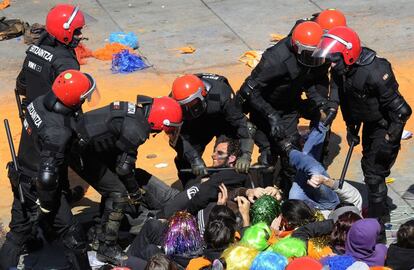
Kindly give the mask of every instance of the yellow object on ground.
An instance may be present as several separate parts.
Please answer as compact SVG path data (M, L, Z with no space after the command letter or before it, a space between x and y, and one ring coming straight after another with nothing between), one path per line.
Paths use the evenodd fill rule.
M386 184L390 184L394 182L395 182L395 178L391 177L387 177L389 178L386 178Z
M243 54L239 59L240 62L244 63L250 67L254 68L259 62L263 53L262 51L257 51L251 50L253 51L248 51Z
M9 5L10 7L10 0L3 0L0 4L0 10L7 8Z
M177 50L181 52L179 53L186 54L191 54L195 52L196 50L197 49L191 46L184 46L186 47L182 47L174 49L172 50Z
M275 34L273 33L269 35L271 36L270 40L272 42L277 42L284 38L286 36L281 34Z

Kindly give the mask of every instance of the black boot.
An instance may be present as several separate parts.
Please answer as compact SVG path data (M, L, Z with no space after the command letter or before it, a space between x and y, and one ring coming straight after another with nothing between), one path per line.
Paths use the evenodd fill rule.
M104 242L99 244L99 247L97 253L97 259L101 261L102 262L111 263L111 264L119 266L119 265L123 265L123 262L127 260L128 256L126 254L119 245L115 243L110 243Z

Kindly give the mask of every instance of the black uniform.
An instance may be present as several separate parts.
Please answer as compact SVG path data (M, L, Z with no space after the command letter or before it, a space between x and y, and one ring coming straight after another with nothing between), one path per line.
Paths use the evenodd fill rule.
M207 104L205 111L200 117L189 120L184 120L181 130L180 137L175 147L177 154L175 161L178 170L186 168L191 168L191 166L196 160L200 160L207 144L216 136L225 135L232 138L237 138L241 139L241 152L247 152L252 150L248 148L249 142L252 138L252 127L248 125L248 120L244 114L238 109L233 99L234 93L226 78L215 74L204 73L200 74L194 74L202 80L206 88L207 96L205 97ZM184 184L193 176L189 174L179 173L180 179Z
M107 106L85 113L76 124L76 129L78 136L78 140L72 149L71 165L74 170L100 193L106 199L104 213L102 220L104 234L100 240L108 246L116 246L119 228L126 207L128 203L128 192L131 198L139 196L139 187L134 174L138 147L148 139L151 129L142 109L135 104L127 102L114 102Z
M287 138L293 143L297 143L299 136L297 128L299 116L299 112L302 102L301 95L305 91L308 97L309 102L314 107L319 107L326 103L326 98L319 94L322 92L328 92L329 82L327 74L329 66L325 65L311 68L301 65L298 61L291 45L291 37L286 37L273 46L267 49L262 56L261 60L246 79L237 95L238 104L243 104L243 110L250 113L250 119L253 124L257 126L255 141L259 146L261 154L261 162L264 164L273 164L279 152L277 142ZM294 175L293 169L288 169L288 159L282 155L283 179L291 179ZM277 124L273 129L272 122Z
M80 66L77 60L74 49L58 41L46 32L44 32L36 45L32 45L27 49L25 58L21 72L20 72L16 82L16 87L20 95L25 96L27 104L29 103L39 96L47 93L50 89L56 77L62 72L71 69L80 70Z
M400 146L400 141L404 126L411 114L411 109L399 92L397 82L390 63L385 59L377 57L374 51L364 47L361 54L355 65L349 66L349 70L342 76L333 71L332 87L339 89L340 106L343 116L348 128L348 132L357 136L358 132L357 126L363 123L362 137L363 155L361 162L364 175L364 179L368 189L369 209L369 216L380 218L384 221L388 220L389 211L386 205L387 189L385 178L390 174L390 170L396 159Z
M51 90L49 93L36 99L28 105L20 142L18 156L20 171L16 172L13 167L9 167L9 174L13 189L14 197L12 209L12 219L10 223L10 231L0 253L0 261L2 266L6 268L16 265L18 257L22 252L29 251L34 248L31 244L35 242L38 225L42 228L46 237L58 235L67 248L76 251L80 259L84 264L82 269L90 269L85 256L86 246L85 239L80 226L75 220L67 201L62 197L60 181L65 179L65 158L72 135L71 122L74 112L59 102ZM22 206L17 191L17 184L20 180L26 202Z

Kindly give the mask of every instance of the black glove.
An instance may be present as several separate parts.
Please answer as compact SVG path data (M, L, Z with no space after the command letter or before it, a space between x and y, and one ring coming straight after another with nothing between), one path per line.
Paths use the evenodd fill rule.
M266 148L260 152L260 157L259 155L258 160L259 164L267 166L274 166L275 164L275 160L272 155L270 148Z
M360 143L360 137L358 135L358 131L357 131L355 126L347 126L347 140L349 147L353 141L355 147L357 145Z
M133 193L129 193L128 195L130 200L129 200L131 204L135 205L139 204L142 200L142 193L139 188L137 191Z
M248 173L250 167L251 159L251 154L247 153L243 153L237 160L235 166L236 172L241 173Z
M206 175L208 174L205 163L204 162L201 158L197 157L198 158L194 158L191 162L191 165L192 173L197 176L201 176Z
M378 163L382 165L389 166L391 161L395 158L392 156L394 156L396 152L399 147L399 145L400 144L391 142L385 138L383 138L383 139L378 147L378 150L376 154L375 159L376 163Z
M268 116L268 119L271 130L270 133L271 136L277 140L279 140L285 137L284 127L281 125L280 121L280 117L277 113L273 113Z

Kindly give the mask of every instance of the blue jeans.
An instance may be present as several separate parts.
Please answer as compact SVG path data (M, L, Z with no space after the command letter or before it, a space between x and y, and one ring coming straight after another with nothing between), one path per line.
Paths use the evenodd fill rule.
M339 204L339 199L336 193L324 184L317 188L314 188L307 184L307 180L313 175L323 175L329 177L325 169L315 158L320 156L322 151L326 133L328 130L321 122L317 127L312 128L311 132L304 146L303 151L293 150L289 153L289 162L297 171L292 187L289 193L289 199L296 199L304 201L313 208L323 210L329 210L334 209L337 204Z

